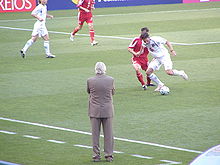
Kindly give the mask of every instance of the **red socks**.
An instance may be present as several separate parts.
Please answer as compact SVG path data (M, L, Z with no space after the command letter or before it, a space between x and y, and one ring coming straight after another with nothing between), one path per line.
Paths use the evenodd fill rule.
M147 84L148 86L151 82L151 79L147 76Z
M138 73L136 74L138 79L142 85L145 85L145 83L143 79L143 75L140 73Z
M95 34L94 30L91 30L89 31L90 37L91 44L94 40L94 36ZM72 34L73 35L75 35L79 30L80 29L76 27L73 31Z
M94 40L94 36L95 34L94 30L91 30L89 31L90 35L90 41L93 42Z
M72 35L74 35L80 30L77 28L75 28L72 33Z
M143 79L143 77L142 73L136 73L136 75L139 81L142 85L146 85ZM147 78L147 84L148 86L151 82L151 80L148 76Z

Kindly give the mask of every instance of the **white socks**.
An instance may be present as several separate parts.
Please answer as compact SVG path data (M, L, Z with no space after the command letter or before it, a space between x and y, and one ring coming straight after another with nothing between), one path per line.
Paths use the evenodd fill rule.
M152 74L148 76L148 77L158 85L164 86L162 85L164 85L154 73L152 73Z
M184 74L182 73L184 72L180 71L174 69L173 71L173 75L176 76L182 76Z
M50 47L49 49L50 45L49 47L49 41L44 41L44 46L46 55L50 55Z
M28 49L34 42L31 38L30 41L29 39L22 50L24 51L24 54Z
M23 50L23 51L25 54L28 49L34 42L31 38L30 40L28 40L22 50ZM44 46L46 55L50 55L51 54L50 51L49 41L44 41Z

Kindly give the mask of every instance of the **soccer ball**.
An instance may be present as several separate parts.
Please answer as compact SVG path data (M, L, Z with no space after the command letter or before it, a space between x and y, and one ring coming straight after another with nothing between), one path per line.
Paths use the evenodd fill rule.
M166 86L165 86L161 87L161 89L159 91L161 95L168 95L170 91L168 87Z

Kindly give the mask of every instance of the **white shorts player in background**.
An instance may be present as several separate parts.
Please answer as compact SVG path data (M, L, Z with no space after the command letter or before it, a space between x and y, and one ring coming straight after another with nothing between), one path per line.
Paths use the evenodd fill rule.
M171 60L170 55L168 51L165 47L164 45L167 45L171 54L176 57L176 53L173 48L170 42L167 40L163 38L158 36L154 36L150 37L148 33L143 33L142 36L144 42L143 46L148 48L149 51L153 58L148 67L147 72L146 72L149 78L155 82L158 86L155 90L155 91L159 91L162 86L164 86L164 82L163 84L159 79L153 72L160 69L161 65L164 65L165 72L169 75L174 76L181 76L183 79L188 80L188 77L186 73L182 70L180 71L173 69L173 64Z
M22 57L25 58L26 54L26 52L31 45L39 38L37 37L42 37L44 40L44 45L46 56L46 58L55 58L55 55L53 55L50 53L49 38L48 32L45 24L46 22L46 18L51 18L52 20L53 16L48 14L47 13L47 8L46 3L47 5L47 0L39 0L39 5L32 11L31 15L37 19L36 23L34 24L34 28L32 34L32 38L29 40L27 42L24 47L20 51Z

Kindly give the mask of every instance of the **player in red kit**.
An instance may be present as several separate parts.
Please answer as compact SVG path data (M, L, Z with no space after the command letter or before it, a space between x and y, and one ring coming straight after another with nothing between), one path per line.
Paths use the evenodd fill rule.
M92 46L99 44L95 41L94 36L95 34L93 24L93 18L92 11L94 8L95 0L79 0L77 5L79 13L78 14L78 26L74 29L72 33L71 32L70 40L73 41L74 39L75 34L81 29L82 29L84 22L86 22L88 24L90 36L90 41Z
M141 84L143 89L146 90L147 88L147 86L153 86L155 85L151 84L151 79L147 77L147 83L144 82L143 76L140 70L141 69L145 71L147 70L148 66L148 56L149 52L147 48L145 46L143 49L142 45L142 41L143 43L141 36L133 39L133 40L130 44L128 48L128 50L133 56L131 60L132 60L132 64L134 69L135 69L136 73L136 75L138 79ZM148 29L142 28L141 31L141 33L146 30L149 31Z

